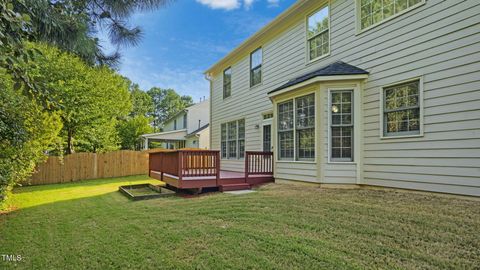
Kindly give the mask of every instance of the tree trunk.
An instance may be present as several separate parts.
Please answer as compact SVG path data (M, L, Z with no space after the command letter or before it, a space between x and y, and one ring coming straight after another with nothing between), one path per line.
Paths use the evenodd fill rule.
M73 145L73 132L69 129L67 133L67 145L66 154L72 154L74 152Z

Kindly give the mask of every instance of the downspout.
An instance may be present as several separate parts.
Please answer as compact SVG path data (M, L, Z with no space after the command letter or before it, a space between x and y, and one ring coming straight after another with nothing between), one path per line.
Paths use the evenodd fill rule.
M212 92L213 88L213 84L211 75L210 73L206 73L205 72L204 77L208 82L209 80L209 95L210 93L209 102L209 121L210 129L212 126L212 98L213 94ZM212 145L212 134L210 131L209 136L209 147L208 147L211 151Z

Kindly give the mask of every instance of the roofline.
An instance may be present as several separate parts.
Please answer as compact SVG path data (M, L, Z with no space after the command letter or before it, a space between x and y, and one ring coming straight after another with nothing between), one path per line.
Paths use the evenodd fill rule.
M296 2L286 10L276 17L270 22L248 38L222 58L214 64L207 69L203 74L208 74L212 72L216 68L222 64L223 64L229 59L240 53L242 50L252 43L257 39L261 37L267 32L271 29L279 24L285 19L292 14L299 8L305 4L310 0L299 0Z
M194 135L197 135L198 136L200 132L204 131L205 129L209 127L209 123L205 124L205 125L201 127L196 130L193 131L185 136L186 137L190 137Z
M153 133L147 134L143 134L139 136L143 137L147 137L163 134L168 134L180 132L185 131L186 133L187 129L179 129L181 130L176 130L163 132Z
M163 122L163 126L164 125L175 118L182 113L187 113L187 109L186 108L179 111Z
M282 94L293 90L313 83L320 82L329 81L350 80L362 80L367 79L369 75L367 74L357 74L353 75L339 75L321 76L317 76L307 80L291 86L281 89L275 90L268 92L268 97L270 97L271 98Z

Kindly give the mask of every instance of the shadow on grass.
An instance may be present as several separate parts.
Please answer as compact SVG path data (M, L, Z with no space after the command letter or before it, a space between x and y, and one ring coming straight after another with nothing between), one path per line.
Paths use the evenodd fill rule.
M21 186L18 186L13 189L13 193L16 194L27 192L36 191L57 190L66 188L87 187L91 187L95 186L115 183L122 182L129 182L136 183L140 181L150 181L154 182L163 183L163 182L157 180L149 177L148 175L137 175L133 176L117 177L111 178L89 179L71 182L67 182L54 184L36 185L30 185L26 184Z
M20 187L16 187L7 202L7 207L12 208L23 209L40 205L45 204L58 202L101 195L116 191L118 191L119 186L125 185L149 183L152 184L159 185L164 183L144 175L139 176L119 177L118 178L100 179L86 180L75 182L58 184Z

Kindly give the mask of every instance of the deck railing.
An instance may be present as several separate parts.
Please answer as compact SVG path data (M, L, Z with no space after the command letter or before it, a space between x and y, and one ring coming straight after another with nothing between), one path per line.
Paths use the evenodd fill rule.
M273 153L271 152L249 151L245 151L245 178L248 179L249 175L273 175Z
M217 183L220 175L220 156L219 151L211 150L200 150L180 149L178 150L173 150L150 153L149 171L157 171L161 173L161 177L163 180L163 174L166 173L175 176L180 180L185 177L196 177L215 176Z

